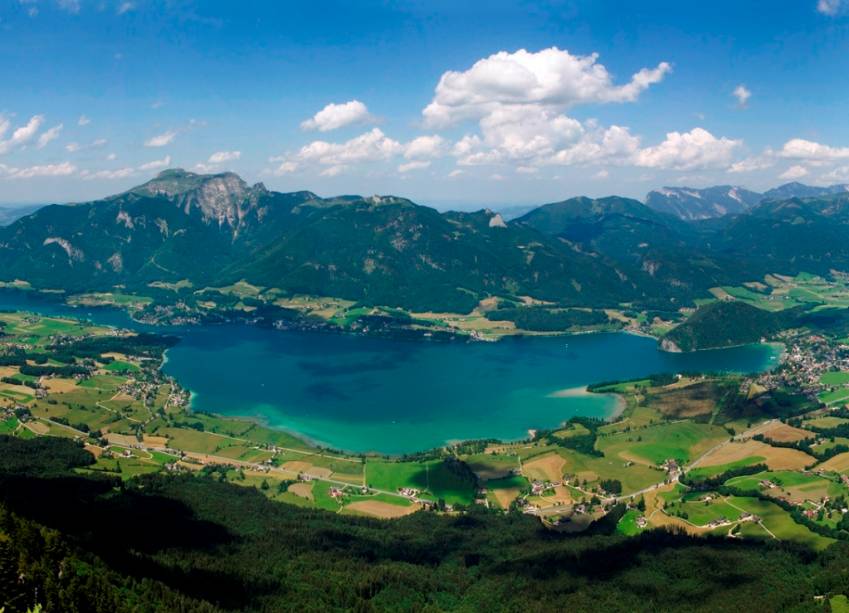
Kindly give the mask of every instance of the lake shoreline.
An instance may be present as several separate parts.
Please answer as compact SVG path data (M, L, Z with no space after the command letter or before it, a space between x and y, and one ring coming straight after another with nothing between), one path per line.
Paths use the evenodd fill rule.
M614 423L627 407L621 395L607 394L614 402L586 402L601 395L588 391L586 382L685 370L753 372L776 365L761 352L736 349L730 353L670 356L653 344L635 342L644 335L629 331L577 333L564 352L562 341L539 335L515 336L505 343L410 343L356 334L322 335L299 331L284 331L271 335L267 329L238 322L227 325L165 327L152 331L148 325L130 323L122 309L94 307L87 319L124 329L168 334L170 327L181 340L179 344L163 352L159 369L192 394L190 409L230 419L242 419L292 435L311 449L343 450L386 457L433 452L459 440L469 443L485 440L523 441L529 429L547 431L575 416L598 417ZM12 301L10 310L41 312L49 316L85 319L85 313L67 305L45 302L42 310L35 304L20 305ZM354 416L358 408L374 406L379 412L364 421ZM575 399L576 403L552 403L552 398ZM241 353L226 354L250 346L258 348ZM245 365L244 372L233 371L233 364ZM431 356L421 369L418 360L423 356ZM453 411L444 411L446 399ZM234 381L241 381L236 396Z

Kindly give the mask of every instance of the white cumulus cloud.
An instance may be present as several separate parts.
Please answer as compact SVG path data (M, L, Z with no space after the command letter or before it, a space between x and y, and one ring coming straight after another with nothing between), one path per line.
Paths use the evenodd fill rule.
M405 145L404 157L408 159L417 159L422 158L426 159L440 157L446 144L445 139L438 135L427 135L417 137Z
M87 180L111 180L127 178L136 174L137 170L131 167L109 170L102 170L91 173L87 173L83 178Z
M354 124L368 122L373 120L365 104L357 100L352 100L341 104L331 103L316 113L313 117L302 122L300 127L304 130L326 132Z
M65 145L65 149L70 153L74 153L89 149L95 149L103 147L109 143L105 138L100 138L86 144L82 144L75 142L71 142Z
M672 67L664 61L653 68L642 68L623 84L616 84L604 65L598 62L598 54L579 56L554 47L536 52L520 50L513 53L502 51L480 60L466 71L448 71L442 75L431 102L423 111L425 124L439 129L464 120L478 121L479 134L467 134L454 145L451 152L462 166L488 165L513 162L528 168L546 164L581 164L608 158L624 159L632 156L639 146L639 139L621 126L601 127L593 120L582 122L567 115L568 109L581 104L623 103L635 101L644 90L662 80Z
M835 16L846 11L849 6L849 2L846 0L818 0L817 5L817 10L822 14L829 16Z
M168 167L171 163L171 157L166 155L163 159L159 160L154 160L150 162L140 165L139 168L140 171L148 171L155 170Z
M415 160L410 162L402 164L398 166L398 172L405 173L416 170L424 169L428 168L431 164L431 162L426 160Z
M241 151L220 151L214 153L209 157L208 162L211 164L218 164L231 161L239 160L241 155Z
M44 121L44 115L38 115L31 117L26 124L14 130L8 140L0 140L0 154L4 154L19 146L27 143L34 138ZM8 122L4 127L2 119L0 120L1 134L8 130Z
M772 152L768 151L765 155L749 157L734 163L728 168L728 172L733 173L744 173L762 170L772 167L774 165L774 161L772 158Z
M56 164L38 165L21 168L7 168L7 177L11 179L26 179L42 177L52 177L67 176L76 172L76 167L68 161Z
M377 127L367 132L342 143L333 143L325 141L314 141L301 148L295 157L302 161L312 161L329 166L342 166L352 163L371 161L386 160L402 152L403 147L399 142L388 137Z
M844 183L849 182L849 165L834 168L828 172L822 175L821 180L825 182L838 183Z
M605 66L598 62L598 53L585 56L573 55L567 51L554 47L533 53L523 49L513 53L502 51L480 60L466 71L448 71L441 76L433 99L423 112L426 125L443 127L464 119L476 119L489 114L497 108L532 104L563 109L580 104L634 101L649 86L660 81L672 69L668 63L662 62L652 69L644 68L633 75L630 81L622 85L615 85Z
M283 160L274 172L274 174L279 175L289 174L294 172L298 170L299 166L296 162L291 161Z
M673 132L667 133L665 140L659 144L640 150L635 156L634 161L637 166L666 169L687 170L726 166L730 164L735 149L742 145L742 141L730 139L724 137L716 138L709 132L701 128L695 128L685 133Z
M794 165L789 168L778 176L780 179L789 180L795 180L806 176L810 173L804 166L798 165Z
M809 161L824 161L837 160L849 158L849 147L834 147L803 139L796 138L788 141L784 144L778 155L781 157Z
M321 172L321 176L330 177L336 176L343 172L347 167L344 165L335 165L326 169Z
M91 120L85 115L81 115L76 123L80 126L85 126L91 123Z
M38 149L44 148L48 143L56 139L59 135L63 128L63 124L59 124L42 133L39 137L36 145Z
M147 147L161 147L169 145L173 141L178 134L174 131L167 131L163 133L150 138L143 144Z
M746 107L751 96L751 92L744 84L740 84L733 90L732 95L738 100L738 105L742 108Z

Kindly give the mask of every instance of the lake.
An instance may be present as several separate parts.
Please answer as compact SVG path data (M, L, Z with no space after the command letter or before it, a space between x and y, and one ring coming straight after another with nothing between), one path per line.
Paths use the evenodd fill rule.
M111 309L79 309L34 299L19 292L0 292L0 308L27 309L54 315L73 315L101 323L176 334L182 341L168 352L164 370L192 392L192 408L204 411L255 418L271 426L294 432L320 444L349 451L399 454L425 450L451 441L486 438L513 440L526 437L530 428L552 428L573 416L609 417L617 408L614 396L562 393L593 382L640 377L654 373L693 371L756 372L777 365L779 351L775 346L757 345L685 354L660 352L654 339L621 333L549 337L508 338L498 342L454 343L399 341L338 334L277 331L242 325L223 325L180 328L153 328L133 323L125 313Z

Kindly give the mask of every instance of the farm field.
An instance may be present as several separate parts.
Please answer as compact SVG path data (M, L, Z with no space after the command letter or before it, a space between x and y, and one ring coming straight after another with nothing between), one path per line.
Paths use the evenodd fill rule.
M764 462L766 458L759 456L749 456L739 460L723 464L698 467L687 472L688 476L696 480L717 476L731 470L754 465Z
M849 452L845 452L834 456L819 464L817 468L828 471L834 471L843 474L849 474Z
M794 427L779 421L775 421L758 430L762 435L770 441L781 442L796 442L802 440L815 438L815 434L808 430Z
M825 548L835 541L831 538L822 536L795 522L783 509L772 503L749 497L729 496L727 500L729 504L746 512L756 515L761 518L761 523L768 533L763 535L762 538L776 538L793 542L812 547L813 549L820 550ZM759 536L756 531L751 536ZM747 524L753 526L756 524Z
M747 461L751 458L763 458L763 462L770 468L778 470L782 469L801 470L816 463L816 459L798 449L775 447L753 439L742 442L735 441L724 445L713 452L705 456L699 465L700 468L731 464L741 461Z
M820 378L820 382L825 385L834 386L840 386L849 384L849 371L839 371L835 372L833 371L824 373Z
M444 462L439 461L417 462L399 462L369 459L366 463L366 481L368 486L387 491L394 492L402 488L413 488L421 491L424 497L434 500L442 499L448 504L470 504L474 496L474 486L468 479L450 470Z
M827 405L833 405L843 403L849 401L849 388L840 388L838 389L821 393L818 397L820 401Z
M759 308L771 311L780 311L801 306L818 308L825 307L846 308L849 304L849 283L841 279L827 280L822 277L805 273L802 273L794 277L776 274L765 275L764 282L747 286L724 286L712 289L711 293L720 300L738 300Z
M823 429L829 429L844 425L849 423L849 419L845 418L825 415L827 416L816 417L812 419L803 421L804 427L809 427Z
M617 524L616 529L617 532L626 536L636 536L643 530L637 524L637 519L640 515L639 511L630 508L622 517Z
M600 438L597 443L597 448L607 456L619 457L623 460L652 465L658 465L669 459L686 462L697 457L718 443L728 438L727 434L721 427L686 421L673 423L661 424L625 433L616 434Z
M726 482L728 486L747 491L759 491L771 497L781 497L798 504L807 500L818 501L826 497L832 498L849 495L849 490L836 479L831 479L814 474L809 474L792 471L767 471L750 475L733 478ZM761 483L770 483L770 486L765 486Z

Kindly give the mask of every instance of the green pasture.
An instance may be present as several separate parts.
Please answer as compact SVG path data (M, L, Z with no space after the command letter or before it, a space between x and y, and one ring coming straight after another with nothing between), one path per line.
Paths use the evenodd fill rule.
M693 459L716 444L729 437L724 429L717 426L686 421L656 425L603 437L597 441L596 447L607 456L629 459L635 456L656 465L663 463L666 459L674 459L685 462Z
M471 504L474 498L475 491L472 483L461 478L449 469L441 459L423 462L396 462L378 459L368 459L366 463L366 481L369 487L394 492L403 487L411 487L429 493L431 498L444 500L449 504Z

